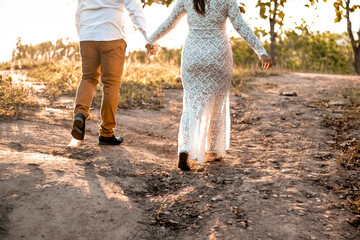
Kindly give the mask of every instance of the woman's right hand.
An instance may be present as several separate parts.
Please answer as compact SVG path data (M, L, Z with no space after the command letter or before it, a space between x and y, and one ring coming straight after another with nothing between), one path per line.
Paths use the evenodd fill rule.
M265 54L261 56L261 60L263 69L267 70L267 69L271 68L273 64L272 61L271 57L269 55Z

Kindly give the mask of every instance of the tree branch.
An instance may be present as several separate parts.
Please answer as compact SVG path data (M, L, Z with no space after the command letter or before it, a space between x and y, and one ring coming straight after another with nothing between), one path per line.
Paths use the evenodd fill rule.
M274 9L273 18L271 18L275 21L277 13L278 5L278 0L274 0L274 5L275 3Z

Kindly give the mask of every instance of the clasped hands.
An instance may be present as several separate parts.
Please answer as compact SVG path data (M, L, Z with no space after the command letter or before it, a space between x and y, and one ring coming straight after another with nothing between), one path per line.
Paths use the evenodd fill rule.
M147 50L147 56L149 57L157 53L159 49L159 45L157 43L151 44L147 43L145 46Z

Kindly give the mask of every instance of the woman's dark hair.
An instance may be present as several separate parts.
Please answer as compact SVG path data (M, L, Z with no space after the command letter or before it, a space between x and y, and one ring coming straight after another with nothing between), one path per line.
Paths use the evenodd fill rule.
M194 6L195 9L197 13L204 15L205 13L205 0L193 0Z

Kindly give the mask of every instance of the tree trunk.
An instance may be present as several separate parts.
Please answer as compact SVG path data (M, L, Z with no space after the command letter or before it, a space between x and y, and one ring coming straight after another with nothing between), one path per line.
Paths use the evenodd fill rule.
M356 51L357 50L354 54L355 58L354 66L356 74L359 75L360 75L360 47L357 47Z
M274 66L275 64L275 51L276 37L275 28L274 30L275 26L275 21L274 19L270 19L270 33L271 39L270 37L271 42L270 47L270 57L272 58L273 64Z
M350 40L354 54L354 66L356 74L360 75L360 43L357 43L355 40L352 30L352 24L350 20L350 0L347 0L346 3L346 13L347 25L347 29ZM359 41L360 39L360 28L358 33Z
M271 18L271 13L269 17L270 25L270 34L271 38L270 51L270 57L272 58L273 64L275 67L276 63L275 57L276 55L275 51L276 39L277 36L275 32L275 28L277 12L278 4L278 0L275 0L274 2L274 6L273 15Z

